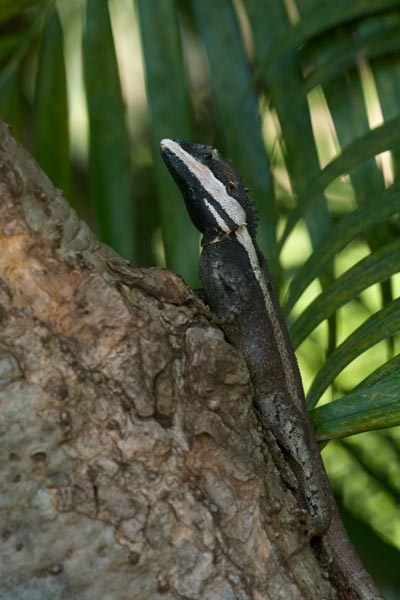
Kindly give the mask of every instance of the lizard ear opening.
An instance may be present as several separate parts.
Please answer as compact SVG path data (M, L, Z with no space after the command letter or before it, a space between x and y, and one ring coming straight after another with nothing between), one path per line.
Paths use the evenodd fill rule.
M226 185L226 189L228 194L230 195L234 195L236 190L236 185L234 182L230 181L228 181Z

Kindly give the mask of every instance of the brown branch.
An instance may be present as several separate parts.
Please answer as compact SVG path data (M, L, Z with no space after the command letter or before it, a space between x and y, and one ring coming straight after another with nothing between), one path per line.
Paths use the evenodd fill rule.
M0 596L10 598L148 599L157 598L209 598L332 599L338 597L324 576L311 548L302 538L302 513L278 474L252 408L252 391L244 359L228 345L179 277L163 269L134 269L94 237L24 149L13 140L7 127L0 123L0 393L2 432L2 530Z

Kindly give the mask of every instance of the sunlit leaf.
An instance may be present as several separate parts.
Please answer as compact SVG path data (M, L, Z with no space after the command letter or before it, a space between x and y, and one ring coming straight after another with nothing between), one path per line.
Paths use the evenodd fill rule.
M307 405L310 409L314 407L325 390L332 382L337 375L349 364L369 348L379 342L400 331L400 298L392 302L376 313L369 318L348 337L345 340L332 354L317 374L307 395Z
M389 122L377 127L358 139L343 150L339 157L328 164L315 178L313 185L308 190L303 200L293 211L289 217L286 226L279 243L280 247L282 247L291 231L307 209L320 199L329 183L344 173L348 173L364 160L369 158L389 149L400 145L400 118L396 118Z
M388 379L392 379L400 374L400 354L398 354L382 365L374 371L367 377L356 386L353 391L365 388L371 387L382 382L384 380Z
M399 212L400 202L400 185L396 184L374 197L363 205L344 217L331 230L326 238L318 245L313 253L295 275L289 287L287 298L284 304L284 314L288 315L300 296L312 281L323 273L332 258L345 247L348 243L375 226Z
M370 129L365 90L365 85L371 78L364 67L362 78L359 67L356 63L355 65L326 84L323 89L333 122L340 147L345 148L354 140L366 134ZM358 204L370 201L372 195L380 193L385 187L385 182L383 174L373 155L352 169L350 179ZM387 223L382 223L366 233L366 241L373 252L386 244L388 239ZM336 46L343 39L351 38L351 32L341 26L323 41L321 51L318 43L312 44L315 50L319 55L323 55L324 51ZM391 282L382 278L381 293L385 303L391 302L392 298ZM365 36L368 26L374 32L376 24L371 20L364 23L363 31Z
M390 437L386 434L391 430L384 429L375 431L369 437L370 441L373 437L375 442L370 451L367 445L357 444L357 438L341 439L338 443L348 452L351 457L352 461L356 461L358 467L359 467L369 476L369 483L372 482L381 488L381 492L390 494L396 502L400 502L400 490L396 482L396 476L393 476L393 468L382 468L382 460L376 460L373 456L376 449L376 444L379 444L379 449L381 454L390 461L394 459L397 465L400 457L398 450L394 447Z
M318 441L324 441L344 437L371 430L385 428L400 424L400 372L394 378L372 387L360 389L356 392L312 410L310 414Z
M358 295L365 289L374 284L385 280L400 270L400 239L387 245L361 260L337 279L318 296L313 301L294 323L290 329L290 338L295 349L316 326L346 303Z

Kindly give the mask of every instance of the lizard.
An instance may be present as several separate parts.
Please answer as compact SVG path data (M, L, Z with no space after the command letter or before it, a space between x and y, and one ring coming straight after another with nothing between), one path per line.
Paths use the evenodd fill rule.
M331 577L344 599L379 600L382 596L363 566L349 538L340 518L316 440L307 408L299 369L281 310L275 285L267 263L257 244L257 223L255 206L249 196L239 173L231 163L221 157L217 149L212 146L174 139L163 139L160 144L162 158L183 196L191 220L202 236L199 272L203 286L201 296L217 319L228 341L244 354L255 393L255 405L263 426L272 433L297 485L299 500L308 515L309 529L305 536L317 548L320 559L328 568Z

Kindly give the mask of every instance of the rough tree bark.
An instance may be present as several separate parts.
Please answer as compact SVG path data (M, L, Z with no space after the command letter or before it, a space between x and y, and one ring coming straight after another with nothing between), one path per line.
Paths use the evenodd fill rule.
M96 239L24 149L13 140L6 125L0 123L0 340L1 504L0 597L16 600L176 599L337 599L310 546L302 542L302 513L290 491L284 487L264 437L252 407L252 390L244 358L225 342L222 334L180 278L164 269L134 269Z

